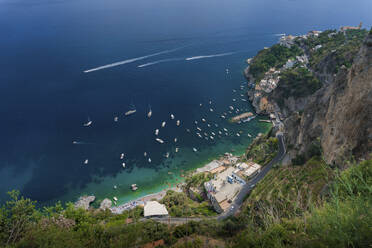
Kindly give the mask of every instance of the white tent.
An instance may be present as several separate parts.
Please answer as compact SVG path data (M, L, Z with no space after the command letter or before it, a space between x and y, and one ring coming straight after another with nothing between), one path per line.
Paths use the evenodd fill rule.
M156 201L149 201L145 203L144 210L144 217L160 216L164 216L168 215L168 212L165 206L166 205L161 204Z

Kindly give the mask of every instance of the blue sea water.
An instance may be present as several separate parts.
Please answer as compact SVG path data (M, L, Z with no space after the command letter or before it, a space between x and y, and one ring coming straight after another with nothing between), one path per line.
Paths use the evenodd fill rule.
M362 20L366 28L371 27L371 0L348 1L344 0L315 1L261 0L211 1L189 0L130 1L126 0L0 0L0 172L0 199L4 199L6 190L17 189L43 204L59 200L75 200L80 194L94 194L99 198L117 196L123 202L178 182L183 171L193 169L227 151L242 153L252 140L247 134L256 135L267 130L268 126L255 120L241 125L231 124L220 118L221 113L227 112L230 105L245 111L252 111L250 104L243 101L246 89L240 88L245 82L242 72L246 65L245 60L264 47L277 43L279 33L302 34L310 30L337 28L342 25L357 25ZM216 137L214 141L197 138L195 120L204 131L217 133L224 127L229 130L229 136ZM85 70L145 56L145 58L110 68L84 73ZM165 140L165 144L156 143L154 132L156 128L160 129L159 137ZM133 104L138 112L128 117L123 115ZM131 183L138 183L140 190L134 193L129 190ZM122 167L121 153L125 153L126 168ZM154 114L150 119L146 116L150 105ZM151 159L151 163L142 155L145 151ZM89 118L92 122L91 126L83 127ZM165 129L160 127L163 120L167 122ZM200 121L205 118L211 127ZM176 116L175 120L170 119L171 112ZM114 122L114 116L119 116L119 122ZM164 156L167 152L171 154L167 160ZM166 51L156 56L146 56ZM198 149L197 153L192 151L193 146ZM84 159L89 159L89 163L84 165ZM185 60L191 57L199 57L193 60ZM179 118L181 126L175 126ZM235 134L242 131L240 138ZM181 150L175 154L175 147Z

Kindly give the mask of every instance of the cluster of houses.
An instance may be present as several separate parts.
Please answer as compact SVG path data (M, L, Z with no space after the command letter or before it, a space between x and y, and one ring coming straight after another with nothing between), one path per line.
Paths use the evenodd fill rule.
M204 188L208 198L216 211L216 212L221 213L228 209L229 207L246 183L248 181L253 177L259 173L261 166L253 162L238 162L238 157L233 156L227 152L222 160L215 160L205 166L201 172L214 174L214 178L209 181L204 183Z

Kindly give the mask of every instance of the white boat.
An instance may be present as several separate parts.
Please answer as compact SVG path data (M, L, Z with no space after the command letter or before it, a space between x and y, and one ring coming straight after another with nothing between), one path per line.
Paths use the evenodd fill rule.
M87 159L85 159L84 162L85 165L88 164L89 160Z
M240 134L238 133L236 133L236 136L240 137Z
M148 156L147 155L147 152L144 152L144 157Z
M71 143L75 144L79 144L79 142L78 141L74 141Z
M212 101L210 99L209 104L212 104Z
M196 124L198 124L198 122L196 121L193 122Z
M217 132L221 135L222 135L222 132L220 131Z
M115 185L112 187L115 189L117 189L117 186Z
M88 117L88 122L83 124L83 126L87 127L91 125L92 123L92 122Z
M231 100L235 102L236 100L237 99L233 99Z
M148 162L151 163L151 158L148 158Z
M156 129L155 132L156 137L159 133L159 129Z
M124 168L126 167L126 163L123 162L122 165L123 169Z
M195 148L193 148L193 151L195 152L199 151Z
M114 201L118 201L118 198L114 196L113 199Z
M162 144L165 142L161 139L159 138L156 138L156 142L157 141Z
M209 124L206 125L209 127L211 127L211 125Z
M211 107L210 110L210 112L213 112L214 111Z
M226 132L227 132L229 131L225 128L222 129Z
M118 121L118 117L116 115L114 118L115 123L116 122Z
M202 131L202 129L198 127L197 126L197 130Z
M170 116L172 120L175 118L175 117L172 113Z
M136 113L136 109L132 109L134 110L130 110L125 113L125 116L128 116L133 114Z
M212 136L210 136L210 139L214 140L214 137Z
M162 128L164 128L166 124L166 122L164 120L161 125Z
M123 159L125 155L126 154L122 153L121 152L120 159Z
M205 131L204 134L205 136L209 136L208 135Z
M202 104L202 103L200 103L199 105L201 108Z
M176 154L179 150L179 148L177 146L175 149Z
M168 151L164 156L167 158L169 158L169 154L170 155Z
M229 106L230 109L233 110L234 110L234 107L233 106Z
M221 118L225 119L226 117L223 115L221 115Z
M152 111L151 106L147 115L147 116L149 119L152 115Z
M174 138L174 142L176 143L177 142L177 138Z
M180 120L177 120L176 125L179 126L180 126Z
M252 137L252 135L248 133L247 135L248 137Z
M206 121L203 117L202 120L203 122L207 122Z
M210 133L214 136L215 136L215 133L213 132Z

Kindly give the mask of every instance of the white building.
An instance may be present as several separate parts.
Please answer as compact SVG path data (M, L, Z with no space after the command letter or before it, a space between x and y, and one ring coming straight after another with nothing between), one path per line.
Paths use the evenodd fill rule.
M237 169L233 171L232 177L239 182L244 185L246 182L255 176L260 172L261 168L261 166L260 165L253 162L248 162L250 163L239 163L236 165Z
M168 212L164 204L160 204L159 202L155 201L149 201L145 203L144 210L144 217L148 218L151 217L163 217L168 215Z
M204 183L204 185L207 195L216 211L220 213L224 211L228 208L239 192L242 189L243 185L239 183L233 181L231 176L235 168L233 167L228 167L227 169L220 173L216 175L214 179Z

